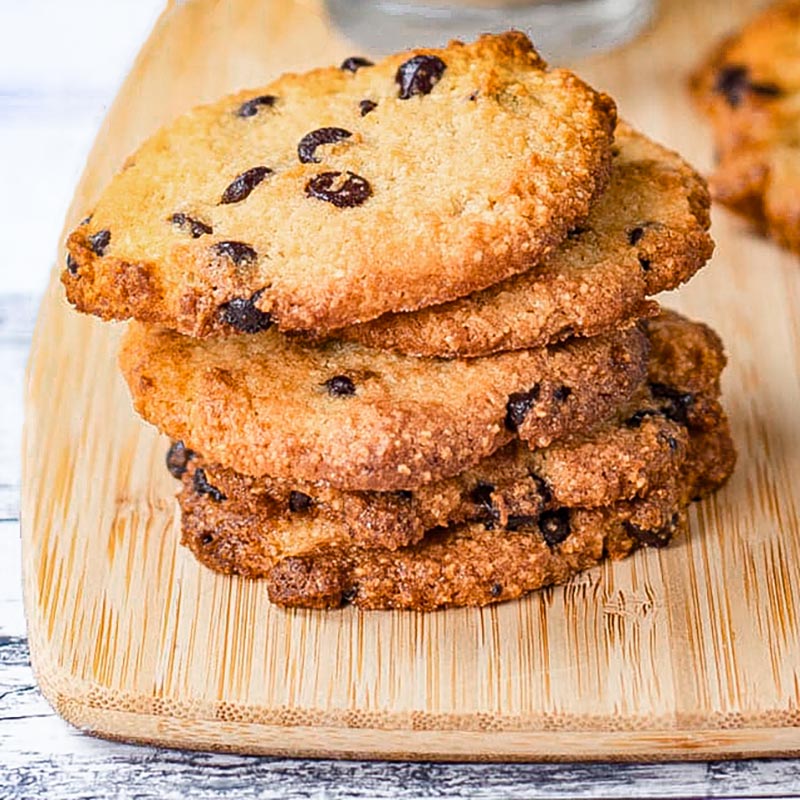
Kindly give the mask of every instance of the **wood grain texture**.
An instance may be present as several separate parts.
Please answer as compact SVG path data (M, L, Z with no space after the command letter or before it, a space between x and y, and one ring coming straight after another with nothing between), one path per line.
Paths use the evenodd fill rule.
M70 313L54 280L43 304L29 364L23 462L23 560L32 657L41 688L59 713L86 730L105 735L188 747L285 754L474 759L682 758L800 752L800 529L798 518L800 451L800 325L793 313L800 299L800 274L796 260L752 238L727 217L714 226L720 244L714 265L671 303L716 325L733 358L724 384L742 461L729 489L695 510L690 540L582 575L566 587L494 608L430 614L284 611L270 607L262 586L205 572L177 544L174 486L161 465L166 443L135 417L113 361L119 330ZM130 150L160 123L193 104L241 86L262 84L280 70L336 61L350 50L327 30L316 1L197 0L168 7L101 130L67 222L77 221ZM617 97L624 115L701 163L706 163L707 139L686 105L682 82L691 62L734 16L722 0L697 5L674 0L651 35L618 54L582 66L582 73ZM738 16L755 4L741 2Z

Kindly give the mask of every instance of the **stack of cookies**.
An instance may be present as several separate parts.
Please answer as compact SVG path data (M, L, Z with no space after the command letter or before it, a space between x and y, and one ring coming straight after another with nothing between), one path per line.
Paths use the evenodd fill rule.
M221 572L263 579L272 601L288 606L428 609L509 600L641 547L662 547L686 527L686 506L722 485L733 467L734 451L719 399L719 379L725 360L720 340L708 327L662 310L650 298L689 279L711 256L707 193L702 179L678 157L616 119L615 105L568 71L548 69L523 34L512 33L393 56L376 65L355 56L338 67L283 77L267 87L194 110L162 129L129 160L70 239L63 283L74 306L107 319L132 319L119 358L138 412L172 439L166 466L181 483L182 539L202 563Z

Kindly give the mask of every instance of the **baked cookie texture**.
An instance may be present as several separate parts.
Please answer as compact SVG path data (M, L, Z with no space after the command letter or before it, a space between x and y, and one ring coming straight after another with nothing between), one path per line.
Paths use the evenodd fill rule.
M273 323L282 330L324 331L371 319L389 311L410 310L463 296L530 268L586 218L591 202L607 185L616 112L613 102L564 69L548 69L523 33L483 36L471 45L454 42L442 50L415 50L369 65L350 59L340 67L286 75L266 87L243 92L186 113L156 133L126 163L99 200L91 216L68 237L68 264L62 275L68 298L78 309L108 319L136 319L165 326L191 336L259 330Z
M684 427L660 414L657 404L645 406L655 412L641 421L633 415L642 410L637 406L630 419L601 426L599 430L574 441L534 451L515 441L459 475L404 492L344 492L323 482L279 481L264 477L257 479L209 463L197 455L187 460L180 473L183 485L180 501L185 513L195 520L202 535L232 524L264 544L273 558L300 555L324 545L397 548L417 542L431 529L473 519L505 528L519 527L537 518L544 510L566 506L596 507L643 495L651 487L672 480L688 455L688 436Z
M328 608L351 602L363 608L400 608L424 610L456 605L479 605L514 598L544 586L564 582L579 571L596 565L605 558L622 558L640 546L662 547L685 528L686 504L718 488L729 475L736 457L724 417L716 429L704 433L704 446L691 451L702 460L688 461L672 480L652 489L643 497L595 508L561 507L500 529L494 522L470 522L432 530L414 545L398 548L345 546L340 535L332 534L330 519L304 530L320 531L320 537L303 541L308 553L276 557L276 549L288 542L269 538L235 514L216 514L209 502L183 498L183 542L205 566L225 573L265 579L271 600L282 605ZM717 461L707 473L702 461L712 440Z
M261 579L273 602L286 606L429 610L510 600L642 547L663 547L686 528L688 504L721 486L734 468L735 452L719 397L725 353L711 329L659 308L652 296L689 280L711 256L708 187L682 159L616 119L614 102L565 70L549 70L523 33L511 32L392 56L375 65L360 57L195 108L161 129L130 158L68 241L63 286L76 309L107 319L130 319L119 361L138 414L173 439L166 465L179 481L182 541L203 564L221 573ZM750 146L769 154L769 181L784 180L788 167L775 167L775 140L790 151L791 79L778 85L744 65L718 68L708 93L713 114L721 99L765 122L752 133L746 116L724 120L728 158Z
M719 375L726 362L720 341L709 328L668 312L646 324L652 345L648 373L635 397L591 433L563 440L545 449L531 451L519 443L512 444L457 477L404 492L340 492L327 485L255 479L212 465L178 445L171 449L171 472L181 478L182 540L205 565L222 572L265 579L273 601L286 605L333 607L349 601L366 608L409 608L425 610L448 605L479 605L515 597L545 585L559 582L607 557L622 557L641 545L663 546L684 526L686 505L722 485L734 467L735 452L719 401Z
M165 433L215 462L247 475L329 482L336 487L354 490L406 490L462 472L516 437L539 448L607 418L632 396L647 370L648 338L638 327L591 339L578 339L550 348L517 351L471 360L415 359L336 340L313 346L293 342L273 329L258 334L199 340L140 324L131 324L121 345L120 364L138 412Z
M713 241L708 233L710 200L705 181L683 159L621 122L617 129L610 185L594 204L586 221L571 230L564 242L540 263L525 272L479 292L444 304L406 313L390 313L375 320L336 332L336 336L376 347L418 356L473 357L500 351L541 346L573 336L595 336L658 312L658 305L646 298L686 282L706 263L713 251Z
M761 231L795 252L800 252L800 151L798 147L800 129L800 1L773 3L717 47L691 78L691 88L698 106L711 119L718 162L709 183L714 198L748 219Z

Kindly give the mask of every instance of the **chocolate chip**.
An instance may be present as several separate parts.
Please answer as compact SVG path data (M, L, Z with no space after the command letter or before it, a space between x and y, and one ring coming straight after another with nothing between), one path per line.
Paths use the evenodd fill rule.
M227 499L226 495L207 481L205 470L201 468L197 468L194 473L193 480L194 489L199 494L205 494L210 496L213 501L220 502Z
M251 99L243 103L236 112L237 116L245 118L255 116L262 107L272 107L278 99L272 95L263 95Z
M569 535L571 530L570 525L569 509L565 508L555 510L543 513L539 518L539 527L543 537L548 545L554 546L564 541Z
M572 393L572 389L568 386L562 385L554 390L553 395L554 400L558 402L565 402Z
M185 474L189 461L196 455L193 451L185 447L184 442L179 440L172 443L166 454L166 465L169 472L174 478L179 479Z
M498 583L494 583L490 588L490 592L491 596L497 598L502 594L503 589L502 584Z
M212 234L213 230L211 226L195 218L193 218L181 212L177 212L172 215L169 220L172 224L184 231L189 233L194 238L198 238L203 235L208 234Z
M362 118L365 116L376 108L378 104L373 101L368 99L364 99L359 102L359 106Z
M79 226L81 227L85 226L89 224L91 220L93 215L91 214L90 214L80 221Z
M206 545L206 546L212 543L214 539L213 533L208 532L204 532L200 538L201 544Z
M480 517L493 521L497 519L499 515L492 499L492 494L495 490L495 486L489 483L481 481L474 488L470 494L471 501L477 506Z
M643 238L645 231L643 226L637 226L628 231L628 240L629 244L633 246L637 244Z
M302 492L294 490L290 492L289 499L289 510L294 513L307 511L311 508L314 502L310 496Z
M729 65L721 68L717 74L714 85L714 91L723 95L731 107L735 107L739 106L747 91L749 84L748 76L749 71L746 67L738 65Z
M681 391L673 387L660 383L650 383L650 389L653 395L659 402L661 412L670 420L683 425L688 425L688 415L696 399L693 394Z
M538 400L540 392L540 386L537 382L528 392L522 392L512 393L509 397L506 408L505 427L512 431L516 431L523 422L534 403Z
M356 72L360 68L374 66L373 62L363 57L353 56L345 59L340 66L340 69L344 71Z
M366 179L348 170L347 177L337 188L333 188L338 178L342 177L342 172L327 172L321 173L310 179L306 185L305 190L307 195L330 203L337 207L342 208L354 207L363 204L372 194L371 186Z
M341 596L341 604L346 605L351 604L357 596L358 592L358 586L354 586L349 589L343 592Z
M644 420L651 417L662 416L660 411L653 409L643 409L637 411L625 421L626 426L630 428L639 428Z
M509 515L505 528L509 531L514 532L524 528L535 528L538 521L537 516L525 515Z
M301 139L297 147L297 151L298 157L301 163L320 163L320 159L315 156L315 152L316 148L322 145L335 143L351 137L352 133L343 128L333 127L324 127L310 132Z
M641 268L644 272L648 272L651 267L651 262L649 259L639 256L638 260Z
M782 89L777 84L766 82L756 82L754 83L750 82L750 91L762 97L780 97L783 93Z
M68 272L73 275L77 274L79 266L78 262L68 253L66 257L66 264Z
M240 174L225 190L220 200L220 204L227 204L236 203L246 199L256 186L260 184L268 174L273 173L270 168L263 166L256 166Z
M257 252L250 246L241 242L231 241L222 241L215 244L212 249L219 256L228 258L237 265L249 263L257 259Z
M718 71L714 85L714 91L724 96L729 106L735 108L739 106L749 92L765 97L777 97L782 94L782 90L777 84L769 82L755 82L751 80L749 68L743 65L728 65L723 67Z
M541 498L543 505L548 505L552 500L552 492L545 479L530 471L529 477L535 484L537 491Z
M102 257L111 240L111 232L107 229L102 229L89 237L88 240L91 250L97 255Z
M263 292L258 291L249 298L234 298L220 307L222 321L242 332L253 334L268 329L273 323L271 315L257 308L256 304Z
M635 539L642 545L657 548L664 548L671 540L678 522L679 517L677 512L666 525L659 529L644 529L628 521L623 522L626 531L631 537Z
M356 393L356 389L355 385L351 379L344 375L337 375L325 381L324 385L329 395L336 397L342 397L351 396Z
M400 86L399 98L404 100L416 95L428 95L439 81L447 66L438 56L424 55L416 55L399 66L394 80Z
M678 448L678 442L673 436L667 436L667 443L671 451L675 452Z
M476 101L479 95L479 94L478 90L474 91L468 96L468 100L474 102Z

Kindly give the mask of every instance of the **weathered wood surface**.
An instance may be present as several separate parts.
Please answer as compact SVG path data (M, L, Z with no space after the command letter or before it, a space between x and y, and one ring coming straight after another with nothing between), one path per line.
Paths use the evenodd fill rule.
M695 536L687 543L587 575L571 587L493 610L435 615L417 626L409 616L287 615L269 608L256 588L208 575L175 548L170 483L160 469L162 443L132 417L113 365L114 329L67 313L56 286L46 299L33 363L26 505L28 588L38 669L51 700L70 718L93 730L184 745L306 752L480 756L622 757L794 751L798 750L797 599L798 538L796 484L798 448L796 368L800 338L790 319L800 291L795 262L723 218L716 228L721 244L716 266L681 295L676 304L715 323L727 340L735 361L726 383L744 463L730 489L694 516ZM230 1L207 19L202 2L174 4L105 125L68 221L77 219L124 155L158 122L190 104L242 84L256 83L280 66L335 60L349 50L326 33L312 3ZM624 114L696 159L707 157L708 143L687 107L681 81L689 64L713 36L754 3L689 3L671 2L652 38L585 67L586 74L618 97ZM370 661L352 684L342 680L354 639L384 665L406 658L390 686ZM250 653L252 648L290 658L271 678L265 660L209 661L208 653ZM298 718L326 724L327 730L265 730L263 721L296 722ZM263 32L279 32L290 59L263 47ZM419 638L437 656L429 663L410 652ZM217 650L191 636L199 625L218 641ZM451 736L445 720L455 712L463 735ZM469 643L467 660L455 655L452 642ZM533 644L532 656L517 646L521 634ZM288 33L300 19L302 36L293 42ZM438 727L421 737L414 728Z
M0 528L0 798L57 798L63 800L116 797L161 800L188 798L300 798L334 800L349 798L465 798L652 797L800 797L800 760L783 760L658 764L438 764L296 760L196 753L126 745L90 738L61 720L38 692L31 670L22 609L18 510L19 474L18 442L22 418L21 384L38 298L0 295L0 368L5 388L0 394L0 469L4 508Z

